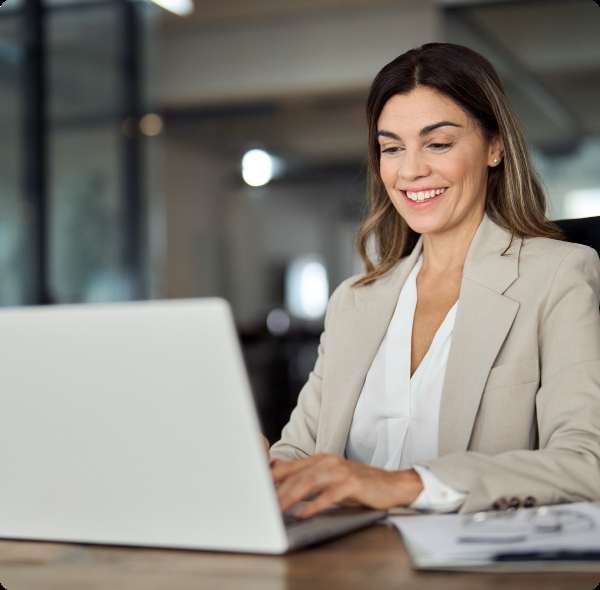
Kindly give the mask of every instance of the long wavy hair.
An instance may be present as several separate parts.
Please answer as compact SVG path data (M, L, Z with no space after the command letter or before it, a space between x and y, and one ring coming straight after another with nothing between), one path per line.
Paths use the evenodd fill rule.
M419 87L430 88L452 99L475 121L488 141L499 134L504 142L504 156L500 164L488 170L486 212L495 223L509 232L512 237L541 237L564 239L562 231L546 217L546 196L531 161L523 131L498 75L489 61L475 51L459 45L444 43L430 43L406 52L385 66L377 75L371 87L367 102L368 139L369 143L368 170L369 211L358 232L357 245L366 272L354 285L366 285L385 274L413 249L419 237L397 211L388 195L380 175L380 147L377 139L378 121L385 104L395 95L407 94ZM376 261L372 260L368 252L369 241L374 238Z

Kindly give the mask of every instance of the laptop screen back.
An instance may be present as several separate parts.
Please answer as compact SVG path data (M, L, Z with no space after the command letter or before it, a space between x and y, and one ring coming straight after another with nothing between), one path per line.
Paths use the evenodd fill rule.
M0 313L0 537L11 538L268 552L283 552L287 545L259 434L258 423L229 306L220 299L7 309Z

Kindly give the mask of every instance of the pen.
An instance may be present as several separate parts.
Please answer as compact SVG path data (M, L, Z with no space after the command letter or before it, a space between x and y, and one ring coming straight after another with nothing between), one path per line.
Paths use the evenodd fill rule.
M600 561L600 551L564 551L566 550L554 551L549 550L547 551L539 551L519 553L502 553L494 555L493 559L498 562L517 561Z

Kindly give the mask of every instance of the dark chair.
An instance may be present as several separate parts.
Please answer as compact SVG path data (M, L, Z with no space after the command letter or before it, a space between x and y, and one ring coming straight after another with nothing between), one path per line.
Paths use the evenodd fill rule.
M590 217L588 218L560 220L554 222L566 233L568 241L588 246L596 250L600 257L600 217Z

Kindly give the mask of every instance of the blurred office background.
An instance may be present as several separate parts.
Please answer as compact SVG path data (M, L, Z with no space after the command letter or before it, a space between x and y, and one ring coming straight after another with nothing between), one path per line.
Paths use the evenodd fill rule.
M600 8L594 0L502 0L482 1L394 0L160 0L161 6L142 0L7 0L0 9L0 305L100 302L150 298L225 297L232 305L266 434L276 439L314 362L327 297L342 280L362 270L352 243L365 208L365 99L371 80L383 65L410 48L431 41L450 41L470 46L490 58L501 75L526 130L534 156L550 196L550 217L560 219L600 215Z

